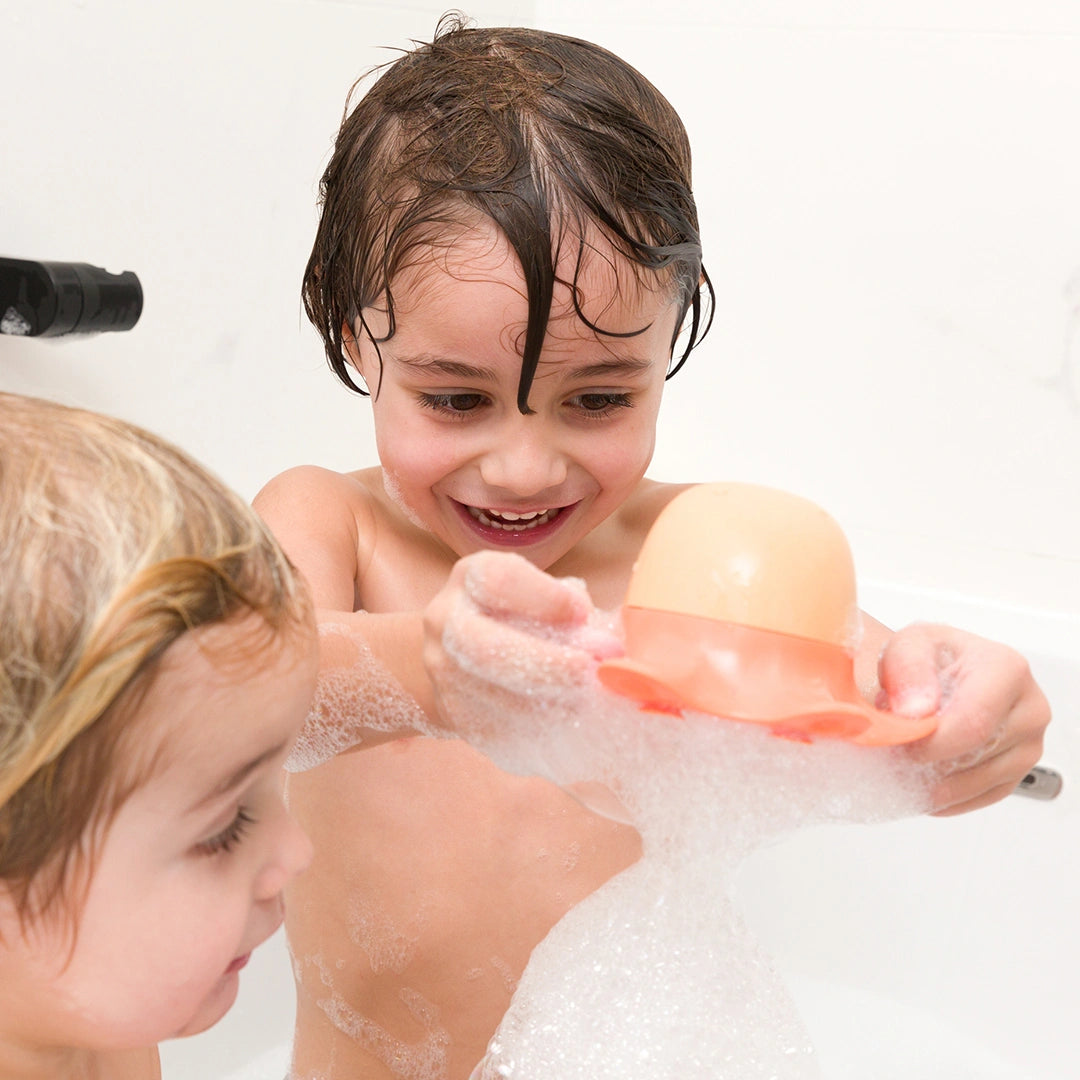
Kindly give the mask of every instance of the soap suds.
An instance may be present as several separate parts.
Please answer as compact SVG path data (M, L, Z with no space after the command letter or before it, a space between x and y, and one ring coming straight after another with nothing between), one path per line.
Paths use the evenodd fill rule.
M322 658L316 691L308 716L285 766L290 773L306 771L362 743L367 732L389 732L418 733L438 736L445 734L430 724L418 703L374 656L371 650L356 632L345 626L322 624L319 629Z
M461 666L461 685L447 696L463 705L458 727L471 742L509 772L544 776L573 792L594 791L599 781L617 796L615 817L631 819L642 835L643 857L573 908L534 950L506 1015L473 1080L817 1080L821 1074L810 1035L782 978L737 909L739 868L751 852L807 825L837 822L872 824L926 811L929 773L896 748L867 748L825 738L811 743L783 740L764 727L690 712L682 716L649 713L603 689L595 678L560 674L550 632L535 657L519 646L501 655L487 642L481 651L451 618L443 643ZM493 683L497 713L482 707L476 677ZM602 810L604 800L588 797L589 805Z

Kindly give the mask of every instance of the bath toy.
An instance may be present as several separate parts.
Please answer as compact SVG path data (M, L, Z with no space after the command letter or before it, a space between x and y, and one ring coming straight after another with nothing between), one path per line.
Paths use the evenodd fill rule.
M678 714L686 710L768 725L775 734L806 741L819 737L838 738L865 745L891 745L914 741L936 730L936 717L908 718L874 708L861 696L854 678L854 654L859 632L854 567L848 542L837 522L813 502L779 490L749 484L717 483L696 485L678 494L657 518L636 561L622 613L626 656L601 662L598 675L605 688L638 702L643 709Z

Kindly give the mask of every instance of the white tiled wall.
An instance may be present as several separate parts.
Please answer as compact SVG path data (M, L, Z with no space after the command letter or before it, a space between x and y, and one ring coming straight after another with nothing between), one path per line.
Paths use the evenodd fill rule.
M620 52L653 78L683 113L696 146L696 184L718 307L714 332L668 389L653 473L664 479L753 479L800 491L828 507L849 532L864 579L954 591L1011 605L1076 615L1080 607L1080 8L1073 3L954 0L870 4L856 0L687 0L676 7L640 0L520 3L485 0L466 9L481 22L526 22L593 38ZM352 79L412 37L429 37L443 4L301 0L198 0L160 4L104 0L9 0L0 7L0 254L85 261L138 272L147 295L143 319L131 334L59 341L0 339L0 387L47 394L130 416L182 442L249 496L273 473L301 460L351 468L374 459L366 405L335 385L299 306L298 283L313 231L316 186Z

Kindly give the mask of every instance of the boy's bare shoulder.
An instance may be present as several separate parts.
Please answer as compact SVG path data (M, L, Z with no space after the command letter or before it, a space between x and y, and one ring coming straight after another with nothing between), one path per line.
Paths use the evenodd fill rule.
M252 502L255 508L271 527L298 519L307 523L314 530L318 530L329 522L370 515L376 498L379 469L370 469L344 473L314 465L300 465L288 469L274 477L258 493Z
M634 493L619 510L620 527L639 541L643 541L646 534L661 512L676 495L694 485L686 483L677 484L655 481L647 479L641 482Z
M253 505L294 563L304 573L320 606L353 611L361 571L368 561L376 530L378 492L382 490L378 469L363 470L353 473L342 473L314 465L292 467L270 480L255 497Z
M601 607L610 608L620 603L625 592L633 564L651 526L668 502L688 486L657 482L645 479L641 481L630 496L599 526L565 557L548 570L555 576L577 577L586 580L593 600Z
M367 490L370 486L371 476L377 477L379 472L377 468L364 469L351 472L342 472L312 464L305 464L288 468L268 481L256 496L256 501L261 501L268 497L306 498L324 496L339 498L359 489Z

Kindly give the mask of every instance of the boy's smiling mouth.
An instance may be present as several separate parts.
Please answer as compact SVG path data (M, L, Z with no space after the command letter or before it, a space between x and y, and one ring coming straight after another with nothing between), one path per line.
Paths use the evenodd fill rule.
M562 511L561 507L550 508L539 511L530 511L519 513L505 510L499 511L489 508L482 508L466 505L469 515L484 526L497 528L510 532L525 532L546 524Z
M493 547L508 546L512 547L529 546L542 542L562 527L577 504L573 503L567 505L513 510L505 508L485 507L457 502L458 511L471 532L484 544Z

